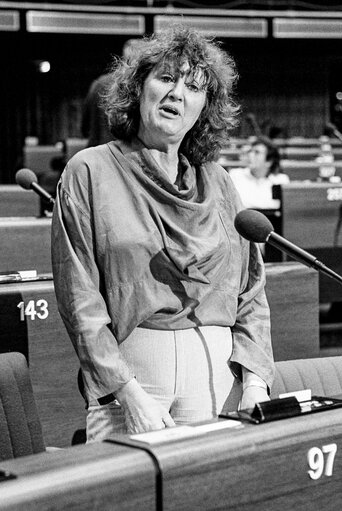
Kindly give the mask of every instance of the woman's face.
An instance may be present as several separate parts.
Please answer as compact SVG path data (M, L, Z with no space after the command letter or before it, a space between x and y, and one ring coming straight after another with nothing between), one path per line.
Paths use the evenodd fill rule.
M156 67L147 77L144 84L140 104L140 121L138 135L148 147L162 149L167 145L174 145L178 147L186 134L196 122L206 102L206 92L203 73L199 70L195 71L190 69L189 64L186 62L177 69L168 64Z

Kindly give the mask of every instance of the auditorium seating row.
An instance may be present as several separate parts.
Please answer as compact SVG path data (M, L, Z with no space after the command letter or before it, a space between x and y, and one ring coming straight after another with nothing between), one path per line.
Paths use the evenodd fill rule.
M321 141L320 137L308 137L295 136L287 138L272 138L273 142L281 149L286 148L316 148L321 145ZM232 137L230 138L228 147L236 148L241 146L251 141L255 136L246 138ZM335 148L342 147L342 143L339 139L334 137L330 137L329 140L330 144Z
M300 160L301 161L311 162L314 163L316 159L320 156L320 147L305 147L301 148L295 147L287 147L285 148L280 148L280 155L283 162L283 166L286 166L287 160L294 161ZM239 159L240 153L241 152L240 147L229 147L223 149L221 153L228 161L232 161L236 163ZM333 147L332 151L334 158L337 162L337 163L341 163L342 157L342 147Z
M306 180L315 181L319 180L319 163L317 159L320 155L321 143L320 139L308 139L295 138L291 139L273 139L274 143L278 146L280 153L282 170L288 174L291 181L298 180ZM232 139L229 146L222 150L219 161L228 171L239 166L239 162L241 147L250 143L250 139ZM330 137L329 142L332 148L332 153L334 157L335 175L337 179L342 177L342 146L340 141Z

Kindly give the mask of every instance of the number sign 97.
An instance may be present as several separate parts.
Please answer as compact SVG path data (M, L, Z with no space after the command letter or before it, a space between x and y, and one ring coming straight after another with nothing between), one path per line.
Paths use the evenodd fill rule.
M333 468L334 460L337 449L337 445L334 443L330 444L324 445L321 447L323 448L315 447L310 448L307 454L307 458L308 464L310 468L308 471L309 477L314 480L319 479L323 474L326 476L332 476L333 472Z

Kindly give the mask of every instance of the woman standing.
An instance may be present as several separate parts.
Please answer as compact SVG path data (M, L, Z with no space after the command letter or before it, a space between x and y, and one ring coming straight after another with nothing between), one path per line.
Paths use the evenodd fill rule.
M242 407L253 406L255 402L266 400L274 371L270 335L269 310L264 291L265 277L262 259L256 246L240 238L233 226L235 215L242 208L235 189L226 171L214 162L234 123L238 108L231 99L236 74L233 60L215 44L191 30L177 28L142 41L139 49L130 60L116 63L105 99L106 111L114 141L81 151L70 160L60 180L52 228L52 251L55 286L60 312L80 360L88 404L87 433L88 441L101 440L117 432L141 432L213 418L220 412L236 377L243 380Z

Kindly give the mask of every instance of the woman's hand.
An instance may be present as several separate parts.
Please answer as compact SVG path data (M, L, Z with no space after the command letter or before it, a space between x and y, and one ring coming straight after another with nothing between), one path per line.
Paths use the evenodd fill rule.
M254 408L255 404L259 402L265 401L269 401L270 399L266 389L256 386L251 385L245 388L243 392L239 407L241 409L250 408Z
M128 433L133 434L162 429L166 427L173 427L175 424L168 411L146 392L142 388L137 381L133 378L118 391L116 392L116 396L124 411L127 428Z

